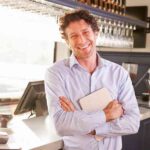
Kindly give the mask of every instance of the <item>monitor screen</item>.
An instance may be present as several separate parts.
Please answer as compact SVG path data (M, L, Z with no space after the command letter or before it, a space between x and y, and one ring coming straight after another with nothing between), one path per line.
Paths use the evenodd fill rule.
M20 100L14 113L15 115L24 113L30 111L34 111L36 114L36 116L40 116L43 115L48 114L47 105L46 101L44 85L44 81L35 81L33 82L29 82L23 94L23 95Z

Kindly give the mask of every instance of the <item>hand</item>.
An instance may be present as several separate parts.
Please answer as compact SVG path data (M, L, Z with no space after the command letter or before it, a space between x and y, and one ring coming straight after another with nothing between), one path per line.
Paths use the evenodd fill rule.
M87 134L90 135L94 136L94 137L96 141L100 141L104 139L104 137L96 135L96 131L94 130L89 133Z
M106 116L106 120L107 122L121 117L123 114L123 109L122 105L117 101L119 100L115 100L111 102L110 102L103 111L104 111Z
M94 130L89 133L87 134L90 135L94 135L95 136L96 135L96 131Z
M61 96L60 98L59 96L61 108L65 111L68 112L74 112L76 110L74 106L70 100L63 96Z

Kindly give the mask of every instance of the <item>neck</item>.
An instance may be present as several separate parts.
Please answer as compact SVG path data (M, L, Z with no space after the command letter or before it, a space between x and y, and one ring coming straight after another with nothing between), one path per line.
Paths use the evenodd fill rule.
M92 54L92 56L88 58L80 59L77 58L77 59L81 66L82 65L91 75L93 73L97 66L97 56L95 52L93 56Z

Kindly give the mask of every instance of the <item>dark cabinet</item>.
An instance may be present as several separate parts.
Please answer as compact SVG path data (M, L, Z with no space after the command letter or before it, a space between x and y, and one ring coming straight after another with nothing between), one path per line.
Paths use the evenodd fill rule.
M123 149L121 150L150 150L150 119L147 119L142 121L141 120L139 132L136 134L123 136Z
M141 138L141 150L150 150L150 119L143 121L142 124L142 132L140 136Z
M148 13L148 6L129 6L131 7L127 7L126 10L127 16L130 16L146 22L147 21ZM134 38L134 48L145 48L146 46L146 28L142 28L138 27L137 28L134 32L133 34Z

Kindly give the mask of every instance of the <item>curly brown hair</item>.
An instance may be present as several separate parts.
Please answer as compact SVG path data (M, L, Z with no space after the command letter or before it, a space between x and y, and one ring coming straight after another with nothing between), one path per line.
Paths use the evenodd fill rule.
M87 10L79 9L77 10L75 10L69 13L67 13L63 16L60 18L59 19L59 28L61 35L63 39L67 39L67 34L66 36L65 30L71 22L82 20L83 20L88 24L89 24L94 32L98 32L99 30L98 24L97 21L94 16L90 14Z

